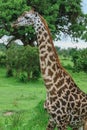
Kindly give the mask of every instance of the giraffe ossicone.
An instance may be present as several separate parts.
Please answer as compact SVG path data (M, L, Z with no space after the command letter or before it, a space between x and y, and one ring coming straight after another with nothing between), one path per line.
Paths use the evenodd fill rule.
M53 43L49 29L47 24L43 17L39 14L33 10L25 12L14 22L15 23L11 26L16 27L23 26L27 26L32 25L34 28L36 32L38 45L39 51L40 65L42 74L45 84L47 92L46 106L47 110L50 115L49 124L48 122L47 129L45 130L54 130L56 126L58 129L59 130L67 130L67 126L69 126L74 130L87 130L87 94L86 94L79 89L75 83L72 78L61 65L55 49Z

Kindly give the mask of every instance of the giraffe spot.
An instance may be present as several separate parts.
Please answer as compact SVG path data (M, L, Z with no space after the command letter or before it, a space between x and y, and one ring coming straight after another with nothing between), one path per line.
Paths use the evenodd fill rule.
M67 75L64 70L63 72L63 76L66 77Z
M64 79L60 79L62 80L59 80L56 86L59 87L61 87L64 83Z
M49 90L53 85L52 83L47 84L45 83L47 89Z
M75 105L73 101L71 104L71 108L74 108L74 104Z
M42 28L42 31L44 31L44 28Z
M79 100L77 103L77 107L80 108L81 102Z
M57 93L55 88L53 86L53 88L50 92L51 95L56 95L56 93Z
M73 96L70 96L70 101L74 101Z
M47 69L41 68L42 73L45 74L45 70Z
M50 97L50 104L54 103L56 101L57 97L57 96L53 97ZM52 96L52 95L51 94L51 96Z
M77 99L78 99L78 95L74 93L73 94L74 98Z
M70 92L71 91L67 90L67 95L70 95Z
M60 104L59 99L56 104L57 108L61 107L60 106Z
M52 68L55 72L56 68L56 64L53 64ZM56 72L56 74L57 74L57 73Z
M71 78L69 76L66 80L67 84L70 84Z
M56 61L56 59L54 55L52 55L51 54L50 59L52 62Z
M41 61L45 61L45 58L44 57L40 57Z
M57 114L60 115L62 114L61 110L57 110ZM60 116L56 117L60 119L59 120L61 119Z
M42 33L42 31L39 31L40 36Z
M45 39L42 37L40 41L39 39L39 45L43 43L44 41L45 43Z
M49 35L45 32L43 35L45 36L45 38Z
M66 103L61 109L62 109L64 115L65 111L65 107ZM65 118L67 116L63 115L62 118Z
M52 48L48 46L47 50L49 51L47 52L51 52L52 50Z
M66 101L65 103L64 99L61 98L60 100L63 106L67 105L66 104Z
M52 113L52 117L55 118L56 117L56 113Z
M52 77L53 73L51 69L48 69L48 75Z
M47 42L50 43L50 39L48 39Z
M53 80L54 80L54 82L55 84L58 79L59 78L57 73L56 73Z
M57 93L60 98L62 94L63 93L63 89L61 88L60 88ZM58 87L58 86L57 85L57 87Z
M50 66L51 64L51 63L48 59L48 64L46 65Z
M44 46L46 45L43 45L39 47L40 49L40 50L46 47Z

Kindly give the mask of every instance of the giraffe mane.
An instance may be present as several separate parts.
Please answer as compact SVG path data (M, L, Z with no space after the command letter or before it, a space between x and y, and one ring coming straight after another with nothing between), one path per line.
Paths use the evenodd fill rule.
M54 53L55 53L58 64L62 65L60 63L60 61L55 48L54 46L52 37L49 29L46 21L41 15L39 15L41 19L42 23L43 22L48 33L50 38L50 41L52 45Z

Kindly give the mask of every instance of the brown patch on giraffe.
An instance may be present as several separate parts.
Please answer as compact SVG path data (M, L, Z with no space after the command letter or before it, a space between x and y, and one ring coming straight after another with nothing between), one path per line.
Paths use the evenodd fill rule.
M53 80L54 80L54 82L55 84L60 77L58 74L59 73L56 73Z
M51 82L50 84L46 84L46 88L49 90L53 85Z
M54 72L56 69L56 64L53 64L52 68ZM56 74L57 74L57 73L56 72Z
M39 31L40 36L42 33L42 31Z
M54 55L52 55L51 54L50 59L52 62L56 61L56 59Z
M39 41L39 45L43 43L45 40L42 36L41 40L37 40Z
M61 98L60 100L62 104L62 106L65 106L66 105L66 101L63 101L65 100Z
M75 104L73 102L69 103L71 104L71 108L73 109Z
M55 102L57 100L57 96L53 96L55 97L50 97L50 102L51 104ZM52 95L51 94L51 96L52 96Z
M41 61L45 61L45 59L43 55L41 58L40 56L41 60Z
M41 50L43 48L45 48L45 45L42 45L38 48Z
M49 59L47 65L50 66L51 65L51 61L50 63Z
M73 94L74 98L77 99L78 99L78 95L74 93Z
M45 70L47 70L45 68L41 68L42 73L45 74Z
M52 49L49 45L47 49L49 53L50 51L51 53Z
M55 84L57 88L61 87L63 85L64 81L64 79L60 79L62 80L59 80L57 84ZM64 87L65 89L65 86ZM63 89L63 88L62 87L62 89Z
M79 100L76 105L79 109L81 105L80 101Z
M45 32L43 35L45 36L45 38L49 35Z
M53 75L53 73L51 69L48 69L48 75L52 77Z
M50 92L51 95L56 95L57 93L56 89L53 87L53 88Z
M71 94L70 97L69 101L72 101L70 102L74 101L73 96Z
M66 83L69 84L70 84L71 78L69 76L66 80Z

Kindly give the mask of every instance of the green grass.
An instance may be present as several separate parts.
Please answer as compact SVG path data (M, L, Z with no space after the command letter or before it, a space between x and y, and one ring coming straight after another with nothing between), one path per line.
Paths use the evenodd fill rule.
M14 77L8 78L6 76L6 71L4 68L0 68L0 130L45 130L48 120L49 117L47 113L43 108L43 104L45 99L46 91L42 79L35 81L30 81L26 83L23 83L19 82L19 80ZM73 73L72 70L72 62L68 60L61 60L64 67L65 66L68 70L69 72L72 76L76 83L83 91L87 93L87 74L83 72L77 73ZM11 112L15 114L8 116L6 114L7 112ZM67 130L71 130L70 128Z

